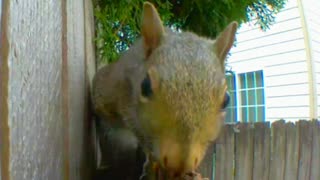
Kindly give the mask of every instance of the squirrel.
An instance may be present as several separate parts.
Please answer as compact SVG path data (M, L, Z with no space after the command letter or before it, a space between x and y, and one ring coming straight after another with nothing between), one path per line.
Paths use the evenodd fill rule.
M121 55L118 61L105 66L99 69L93 78L92 101L95 114L109 124L110 128L119 132L124 132L121 138L116 138L122 148L131 150L141 146L147 157L144 169L147 179L156 179L159 175L159 169L163 170L169 179L179 178L189 173L195 172L202 160L208 147L218 136L224 123L225 109L229 99L225 77L225 60L234 42L236 31L239 23L233 21L214 39L206 38L190 32L175 32L164 25L154 5L149 2L144 2L142 14L141 35L128 50Z

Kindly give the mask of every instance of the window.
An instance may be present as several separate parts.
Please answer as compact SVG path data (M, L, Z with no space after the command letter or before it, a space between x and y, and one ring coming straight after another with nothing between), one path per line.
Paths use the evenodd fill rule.
M227 75L228 91L230 94L230 103L227 109L227 113L226 122L234 122L238 121L247 122L258 122L265 121L265 101L264 88L263 75L263 71L253 71L255 72L242 73L237 76L235 75Z
M265 112L264 91L263 76L262 71L256 71L254 72L245 73L239 74L239 76L240 88L238 92L239 92L241 103L239 104L241 116L241 120L244 122L251 122L264 121L265 119Z
M227 80L228 92L230 96L230 101L228 107L226 109L227 114L226 115L226 122L236 122L237 120L237 103L236 92L237 94L236 87L236 79L234 74L232 73L228 74L227 73L226 80Z

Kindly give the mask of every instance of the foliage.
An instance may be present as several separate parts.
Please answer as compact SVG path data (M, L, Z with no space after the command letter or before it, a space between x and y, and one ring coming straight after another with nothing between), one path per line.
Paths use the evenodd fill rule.
M274 16L284 5L287 0L243 0L239 1L233 0L150 0L157 8L165 24L173 28L191 31L201 35L213 38L229 23L235 20L240 23L252 21L259 25L262 30L266 30L274 21ZM144 0L95 0L96 39L98 60L104 62L115 61L118 57L119 53L127 49L139 35L139 29L142 7Z

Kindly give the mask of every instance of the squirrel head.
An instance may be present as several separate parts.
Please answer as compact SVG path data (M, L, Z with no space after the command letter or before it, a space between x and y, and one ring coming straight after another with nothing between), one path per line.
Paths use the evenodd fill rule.
M196 169L202 160L207 148L210 143L216 139L223 124L226 106L229 98L226 92L225 69L225 60L227 55L233 44L238 24L235 22L230 23L225 29L215 40L208 39L189 32L175 33L164 27L156 9L151 3L145 2L143 11L141 31L144 54L147 73L144 79L141 83L141 89L139 107L139 117L145 134L148 138L151 153L155 159L159 161L161 166L176 175L192 171Z

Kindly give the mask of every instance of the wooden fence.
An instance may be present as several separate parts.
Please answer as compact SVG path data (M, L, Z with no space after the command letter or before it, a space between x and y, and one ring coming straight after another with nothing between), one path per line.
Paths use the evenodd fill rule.
M94 153L90 139L93 135L90 130L90 116L88 99L90 83L95 70L93 37L94 33L92 5L90 0L0 0L1 5L0 64L0 180L49 179L57 180L64 179L90 179L90 171L95 165L91 156ZM210 148L200 169L204 176L217 180L316 180L320 180L320 127L318 121L300 121L296 124L279 121L272 124L271 129L268 123L242 124L227 125L215 145Z
M95 67L94 44L93 40L94 32L92 0L0 0L0 24L0 145L0 180L69 180L90 179L90 174L94 166L92 144L94 134L90 131L91 127L89 101L89 88Z
M280 120L271 124L267 122L265 123L256 123L252 124L248 123L228 124L225 127L221 135L214 145L210 148L200 168L200 171L204 177L208 177L213 180L320 180L320 122L315 120L311 121L302 120L295 123L287 122Z

